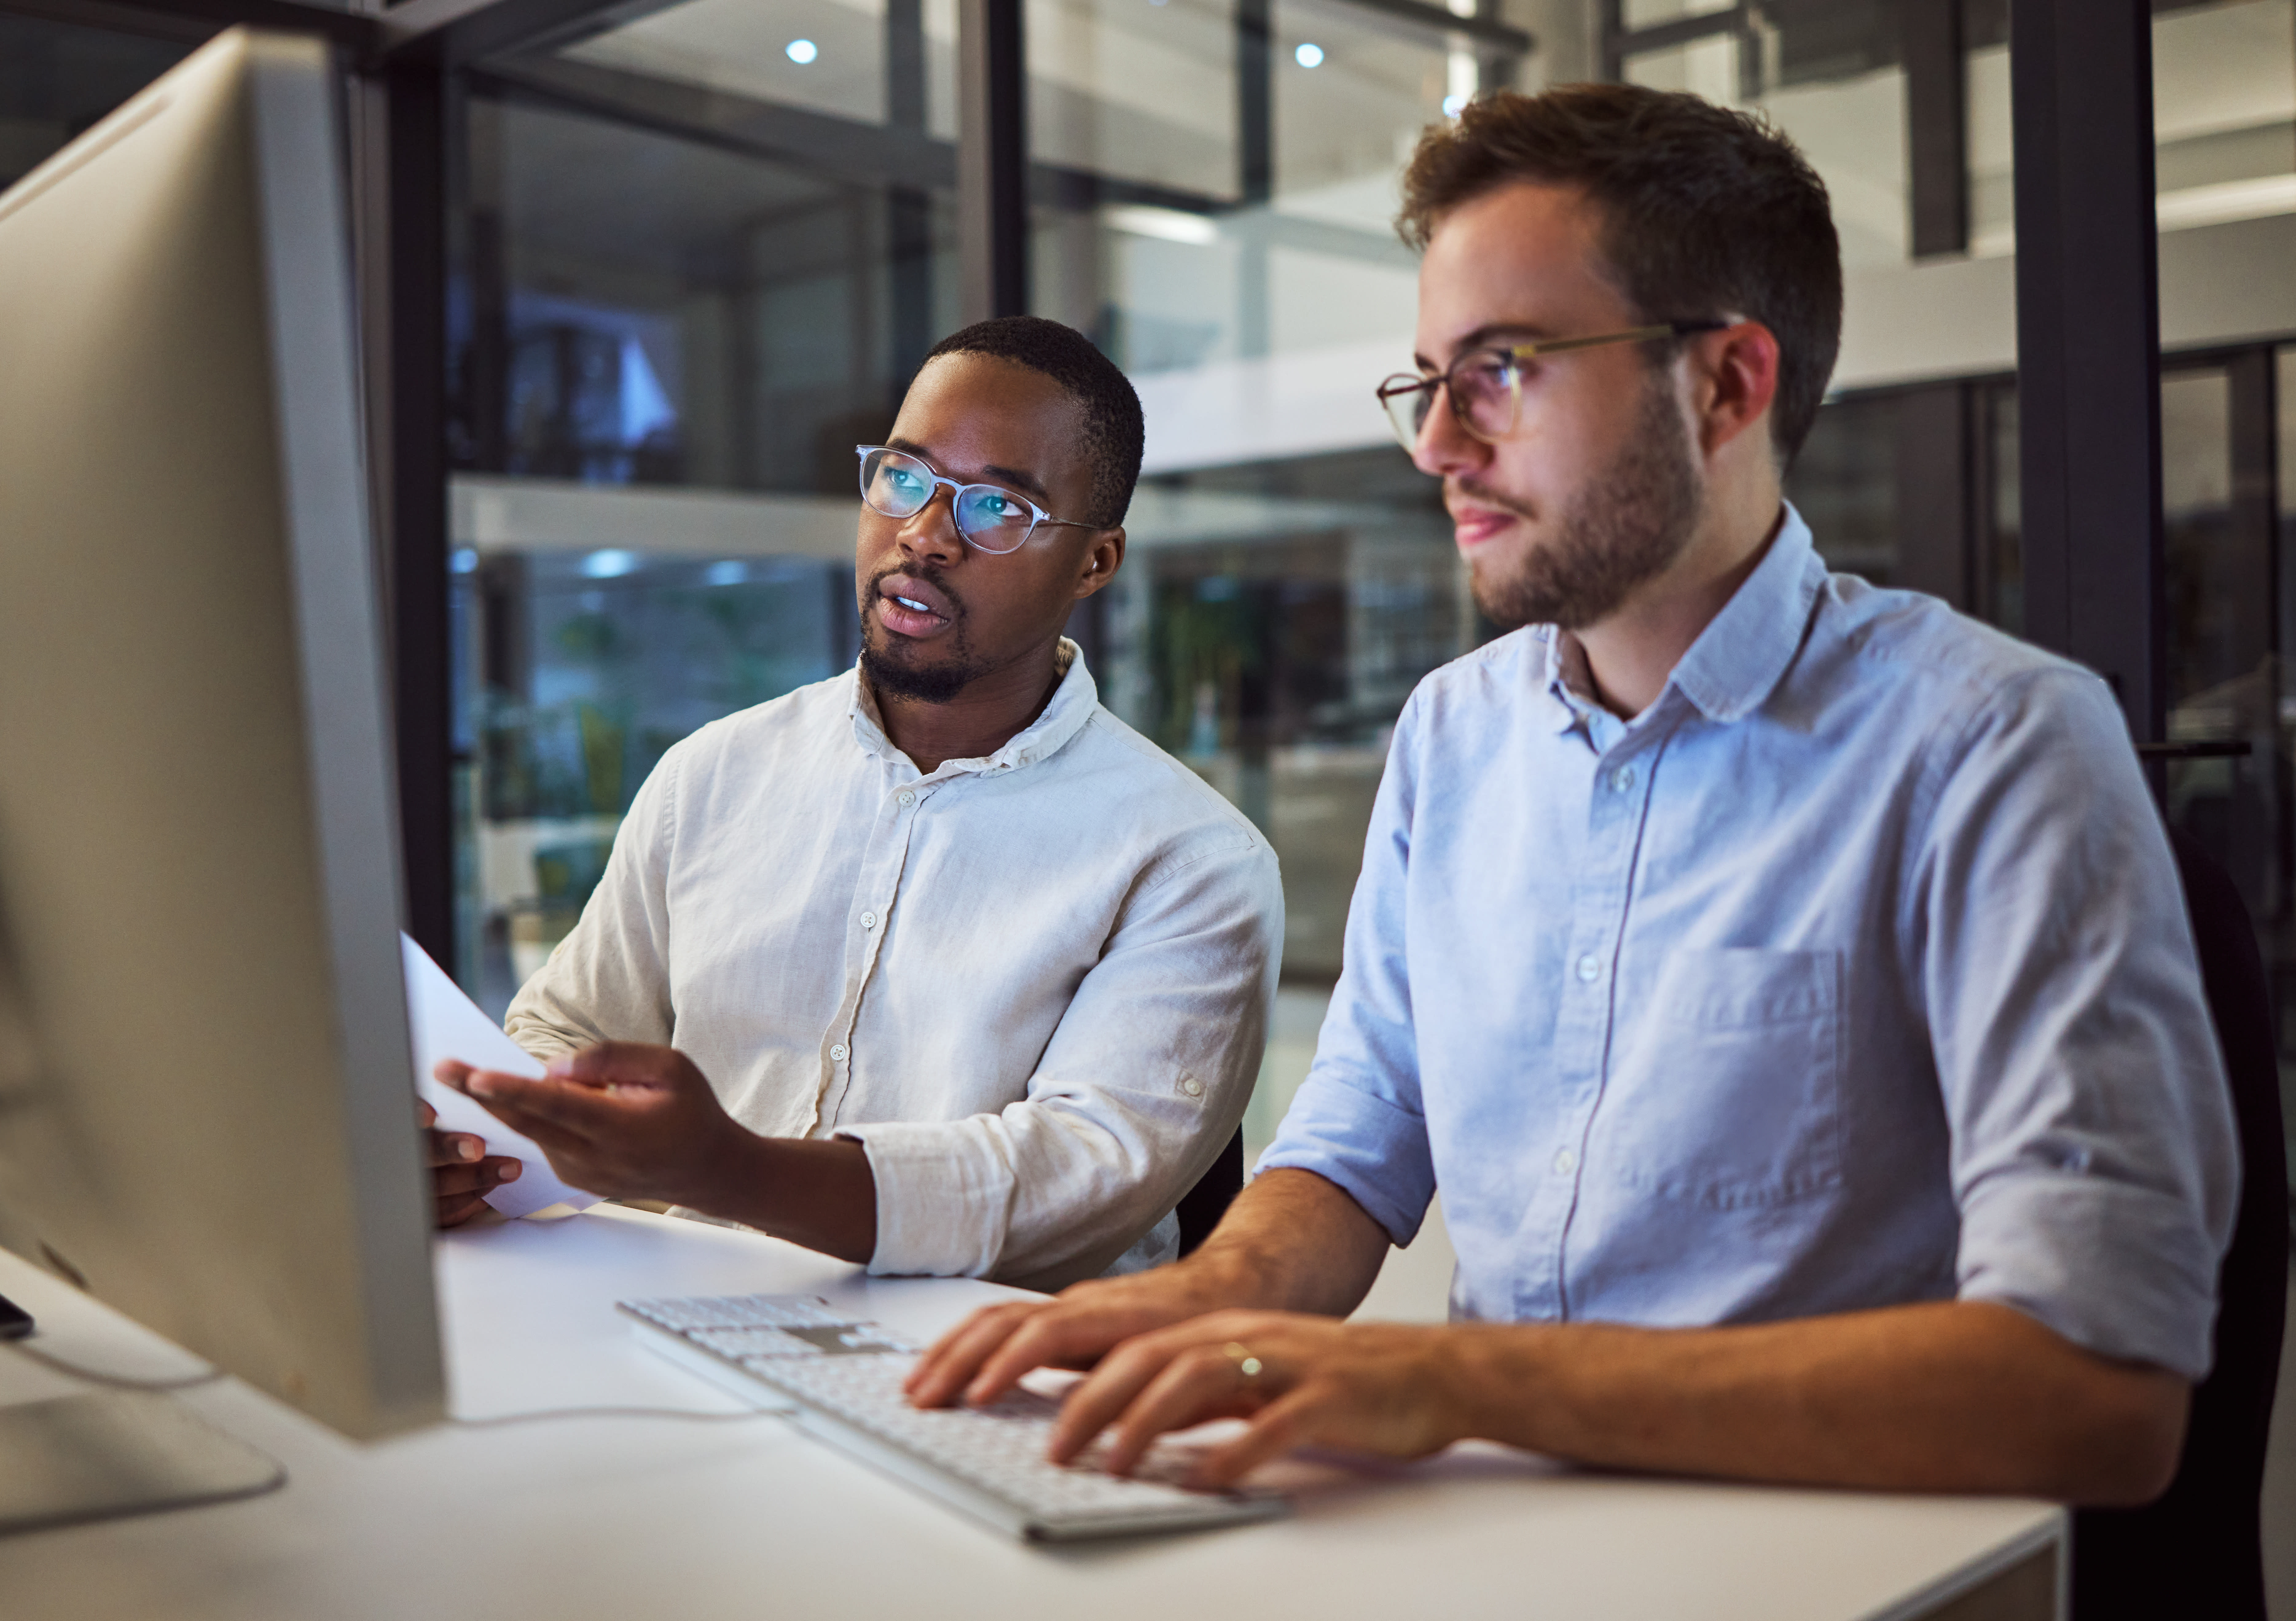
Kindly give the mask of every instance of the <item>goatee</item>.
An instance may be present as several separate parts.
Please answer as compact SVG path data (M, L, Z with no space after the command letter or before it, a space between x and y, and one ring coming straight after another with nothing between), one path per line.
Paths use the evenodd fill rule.
M1695 530L1702 492L1686 429L1664 373L1652 373L1631 437L1603 471L1582 488L1548 540L1524 554L1510 577L1477 568L1470 579L1472 594L1485 616L1505 629L1541 623L1575 631L1599 622L1618 610L1636 587L1664 572L1681 556ZM1501 494L1462 479L1460 487L1477 499L1528 518L1524 509Z
M879 627L886 643L882 648L871 644L871 619L865 605L860 622L861 670L880 699L897 698L932 704L949 703L987 667L972 654L965 627L964 605L934 569L912 564L882 571L865 584L863 602L879 601L882 580L902 572L936 587L947 600L954 618L943 661L919 664L910 661L919 644Z

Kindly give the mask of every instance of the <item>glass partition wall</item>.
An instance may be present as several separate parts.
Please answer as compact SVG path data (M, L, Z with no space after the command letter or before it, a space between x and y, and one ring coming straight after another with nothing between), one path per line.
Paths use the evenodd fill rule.
M452 503L463 848L460 954L463 978L497 1012L579 913L631 796L666 749L701 724L832 674L855 654L853 445L883 436L908 378L934 339L956 325L951 4L691 0L558 49L483 62L463 86L450 317L455 413Z

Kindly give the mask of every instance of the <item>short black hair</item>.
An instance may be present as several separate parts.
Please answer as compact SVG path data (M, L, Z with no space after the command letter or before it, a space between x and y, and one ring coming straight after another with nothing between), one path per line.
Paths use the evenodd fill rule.
M1024 315L993 318L971 324L939 341L926 357L926 363L953 354L983 355L1021 365L1050 378L1080 405L1083 413L1082 447L1093 467L1092 507L1080 520L1105 528L1121 525L1137 483L1144 446L1144 418L1136 391L1125 374L1085 336L1069 326L1043 317Z
M1478 96L1455 121L1436 125L1423 136L1404 178L1400 227L1407 242L1423 250L1439 222L1458 206L1514 181L1578 186L1603 210L1602 246L1617 283L1645 319L1652 323L1744 315L1768 326L1780 346L1780 373L1771 426L1779 464L1790 463L1814 422L1838 354L1844 294L1838 242L1824 184L1792 140L1759 117L1710 104L1692 94L1620 84L1559 86L1535 95L1502 92Z

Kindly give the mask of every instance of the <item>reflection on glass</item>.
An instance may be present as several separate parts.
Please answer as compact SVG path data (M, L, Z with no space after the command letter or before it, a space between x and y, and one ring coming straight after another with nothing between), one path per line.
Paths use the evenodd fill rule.
M2173 761L2166 774L2167 812L2171 821L2196 839L2231 874L2259 921L2270 918L2277 908L2279 823L2277 667L2271 651L2270 535L2255 503L2241 500L2235 471L2232 376L2224 366L2182 367L2164 376L2161 388L2162 466L2169 741L2224 749L2228 752Z
M2156 177L2159 228L2166 232L2296 210L2296 0L2232 0L2231 4L2155 5L2152 27ZM1965 34L1972 47L1966 80L1972 253L2006 254L2014 249L2011 102L2005 8L1998 0L1972 4Z
M1989 623L2015 636L2024 634L2023 578L2021 534L2021 479L2019 400L2013 382L1988 387L1981 395L1981 438L1987 477L1981 490L1982 517L1980 536L1980 613Z
M1204 775L1270 835L1283 863L1288 917L1284 969L1295 979L1326 980L1338 970L1340 935L1391 725L1416 679L1480 639L1436 488L1392 443L1372 391L1380 378L1411 363L1416 261L1393 235L1400 165L1448 102L1513 72L1437 29L1324 1L1032 0L1029 14L1032 155L1060 176L1034 219L1033 306L1091 334L1140 387L1148 422L1146 477L1128 523L1132 546L1124 571L1096 602L1094 661L1105 702Z
M2296 0L2236 0L2234 4L2178 8L2154 17L2152 29L2155 157L2160 225L2165 231L2296 210Z
M1888 8L1803 3L1767 6L1748 25L1625 59L1628 82L1693 93L1721 104L1758 108L1798 144L1827 184L1846 266L1903 262L1908 252L1908 203L1904 76L1897 18Z
M1625 0L1621 9L1621 22L1628 29L1638 29L1691 17L1727 12L1733 9L1735 0Z
M1832 569L1860 576L1879 587L1893 585L1898 561L1897 451L1898 399L1884 394L1836 398L1821 408L1786 480L1786 495L1810 526L1818 552Z
M1623 68L1627 82L1661 90L1688 92L1723 105L1739 105L1744 97L1740 53L1742 38L1734 33L1717 33L1682 44L1627 57Z
M455 457L458 726L466 776L463 964L472 988L497 1007L578 912L630 796L668 744L707 721L827 675L851 656L855 445L884 438L904 386L931 342L958 323L953 199L929 179L952 174L954 0L687 0L557 49L482 64L468 85L450 286Z

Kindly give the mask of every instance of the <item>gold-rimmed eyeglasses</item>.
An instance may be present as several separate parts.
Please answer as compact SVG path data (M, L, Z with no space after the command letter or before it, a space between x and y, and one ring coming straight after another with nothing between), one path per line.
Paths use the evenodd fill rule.
M1398 438L1406 450L1415 450L1438 389L1448 391L1454 414L1469 434L1487 444L1496 444L1513 432L1519 422L1523 372L1535 358L1602 346L1661 340L1722 330L1732 323L1719 319L1656 323L1611 333L1478 348L1461 355L1442 373L1430 376L1409 373L1392 374L1376 389L1378 398Z

